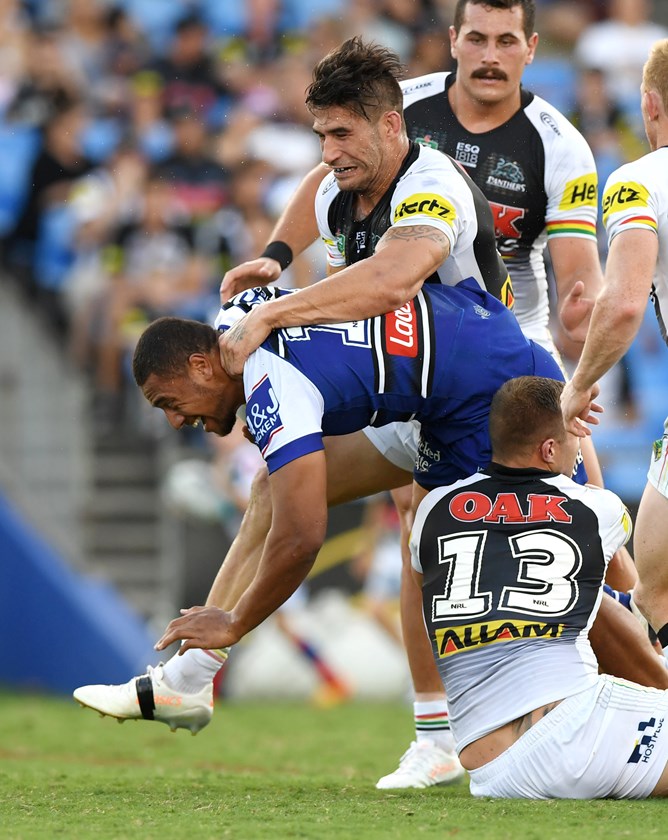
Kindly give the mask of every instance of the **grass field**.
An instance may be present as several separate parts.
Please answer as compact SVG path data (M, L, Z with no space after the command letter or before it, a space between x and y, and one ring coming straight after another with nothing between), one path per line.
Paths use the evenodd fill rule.
M376 779L390 770L411 737L410 714L405 705L353 704L327 709L271 703L231 704L219 701L213 723L194 738L182 730L173 735L163 724L113 721L81 708L68 699L0 693L0 839L7 840L66 838L140 838L144 840L219 838L250 840L257 838L339 838L343 839L439 837L540 840L556 838L647 838L668 836L668 802L552 802L476 801L469 796L467 783L423 791L383 792L374 789Z

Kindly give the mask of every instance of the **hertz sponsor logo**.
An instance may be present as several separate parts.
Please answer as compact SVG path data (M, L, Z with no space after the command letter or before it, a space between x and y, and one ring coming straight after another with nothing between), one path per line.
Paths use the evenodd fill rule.
M506 642L518 640L543 638L548 639L559 638L566 629L566 625L523 621L497 621L444 629L437 629L435 633L439 658L443 658L469 650L486 646L499 642Z
M559 210L567 210L576 206L596 206L597 202L597 177L595 173L591 173L567 182L565 186L561 201L559 205Z
M452 225L456 216L456 212L454 206L443 197L433 194L418 193L411 196L405 200L396 208L393 221L395 223L398 221L418 215L424 215L438 218Z
M628 182L626 183L615 183L605 191L602 204L604 223L610 214L616 212L630 208L647 208L649 203L649 193L646 187L636 182Z

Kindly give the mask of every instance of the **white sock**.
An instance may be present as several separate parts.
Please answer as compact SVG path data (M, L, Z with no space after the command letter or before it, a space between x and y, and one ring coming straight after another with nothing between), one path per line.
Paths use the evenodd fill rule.
M174 690L186 693L198 693L208 686L225 663L229 649L204 650L200 649L189 649L181 655L176 654L163 665L163 676L168 686Z
M445 751L454 752L454 739L450 730L447 702L445 698L437 700L413 702L417 742L430 740Z

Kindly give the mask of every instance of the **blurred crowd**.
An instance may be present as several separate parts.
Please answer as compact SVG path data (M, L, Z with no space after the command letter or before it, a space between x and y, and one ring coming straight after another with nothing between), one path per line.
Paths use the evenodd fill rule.
M136 427L140 403L129 371L132 349L145 324L164 314L212 320L218 310L220 280L228 268L260 254L289 195L321 155L303 99L317 60L356 33L396 50L405 64L407 78L453 68L447 39L456 0L58 0L0 0L0 282L14 284L69 361L90 383L92 426L99 436ZM525 85L563 111L587 138L595 155L601 187L611 170L647 151L639 108L640 73L652 42L668 36L668 0L537 0L540 41L536 60L525 72ZM230 437L218 440L188 428L180 438L184 456L167 471L162 484L163 502L174 515L217 523L231 541L237 531L261 457L237 427ZM359 605L398 648L399 532L394 506L384 494L365 503L361 530L366 537L349 558ZM655 389L667 387L646 356L663 350L652 315L634 356L610 373L608 415L622 425L642 411L634 384L642 377L648 405L665 405ZM276 620L282 635L314 669L329 701L346 698L349 689L287 607ZM279 284L302 287L325 276L324 254L317 243L288 268ZM626 456L615 485L614 459L601 447L608 485L628 497L629 468ZM575 364L576 352L562 337L559 342L567 367ZM643 485L647 435L643 431L641 480ZM601 259L605 261L605 238L601 229ZM609 450L623 452L616 437ZM309 595L303 588L293 605Z
M0 0L0 229L4 280L11 277L55 334L65 353L90 378L98 423L117 426L127 420L128 357L139 331L158 315L171 314L208 320L217 310L220 279L228 267L259 254L291 190L319 158L319 149L303 99L313 65L329 50L354 33L394 48L405 62L407 77L451 68L447 33L455 0L244 0L4 0ZM649 44L668 33L660 21L661 6L638 0L538 0L539 56L526 83L539 94L559 86L560 103L592 144L603 180L612 167L645 151L636 93ZM280 280L282 285L304 286L323 275L324 262L317 245L296 261Z

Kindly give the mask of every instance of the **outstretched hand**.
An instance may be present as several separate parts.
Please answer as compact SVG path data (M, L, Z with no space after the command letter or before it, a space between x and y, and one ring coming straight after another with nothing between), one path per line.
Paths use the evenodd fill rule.
M587 332L591 314L595 303L593 298L584 297L585 286L583 282L578 280L573 285L561 304L559 312L561 322L564 329L570 338L575 341L584 342Z
M595 415L603 412L603 407L594 401L601 389L596 383L586 390L577 390L572 381L565 384L561 397L561 405L565 428L570 432L581 438L591 435L591 429L585 424L598 425L600 419Z
M181 610L182 617L174 619L168 625L163 635L155 645L156 650L163 650L176 641L183 640L178 654L183 654L186 650L194 648L213 649L228 647L239 641L239 635L232 630L231 614L219 608L211 606L206 607L198 606Z
M267 326L263 319L263 305L254 308L238 321L228 330L223 333L219 339L219 347L222 364L227 373L233 376L242 374L244 365L250 354L258 348L271 332L271 328Z
M221 282L220 291L221 303L225 303L233 296L247 289L259 286L263 286L278 279L282 270L278 261L269 257L261 257L254 260L247 261L226 272Z

